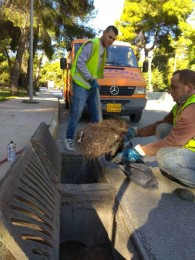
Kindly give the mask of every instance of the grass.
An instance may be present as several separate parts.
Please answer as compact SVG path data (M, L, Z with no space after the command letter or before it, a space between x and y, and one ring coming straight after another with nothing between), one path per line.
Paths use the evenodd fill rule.
M7 88L0 88L0 102L2 102L6 101L10 99L16 98L16 96L15 95L11 95L10 90ZM18 97L24 97L28 96L27 91L22 89L22 91L20 88L19 93L17 96Z

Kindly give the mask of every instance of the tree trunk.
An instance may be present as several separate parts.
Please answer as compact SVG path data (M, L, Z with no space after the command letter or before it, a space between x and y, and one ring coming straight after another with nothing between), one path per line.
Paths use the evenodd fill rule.
M30 91L29 92L30 86L29 82L30 76L30 64L29 66L30 62L30 57L28 58L27 67L27 71L25 79L25 90L26 88L28 95Z
M40 74L40 70L42 63L43 56L42 54L39 58L38 66L37 67L36 72L35 83L35 87L37 87L37 82L38 84Z
M152 65L153 55L153 51L150 51L148 54L148 79L149 91L150 93L153 92L152 77Z
M19 45L18 47L15 61L14 66L12 70L10 82L10 86L12 94L18 94L19 91L18 86L18 82L20 74L21 66L22 62L23 54L25 50L25 46L27 42L28 38L28 30L27 28L23 28L21 31L21 35Z
M27 71L25 79L25 87L29 95L30 91L30 55L29 56L27 66ZM38 28L34 30L33 41L33 61L34 59L38 43L38 34L39 26ZM36 88L37 79L38 81L37 77L37 73L36 75L36 77L35 82L33 79L33 92L34 96L36 94L34 89L34 85ZM41 61L38 63L42 62L42 55L41 57ZM34 78L33 76L32 74L32 78ZM41 66L41 64L38 65ZM30 53L30 49L29 52ZM40 67L39 68L40 70Z

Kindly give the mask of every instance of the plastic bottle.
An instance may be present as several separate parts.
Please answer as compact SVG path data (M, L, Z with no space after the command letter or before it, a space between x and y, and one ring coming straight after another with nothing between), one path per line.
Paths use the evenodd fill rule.
M7 149L7 160L13 163L14 161L15 163L16 157L16 143L15 145L13 141L12 141L8 144Z

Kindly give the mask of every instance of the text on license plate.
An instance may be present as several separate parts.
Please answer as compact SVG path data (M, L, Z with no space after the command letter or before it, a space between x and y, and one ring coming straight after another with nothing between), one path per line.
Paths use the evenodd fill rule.
M107 104L106 107L106 112L121 112L121 104Z

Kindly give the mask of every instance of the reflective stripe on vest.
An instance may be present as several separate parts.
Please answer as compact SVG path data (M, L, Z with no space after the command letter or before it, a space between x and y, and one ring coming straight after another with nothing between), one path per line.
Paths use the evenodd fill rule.
M182 108L178 107L177 103L176 106L175 104L172 110L174 117L174 126L176 125L176 121L179 120L181 113L188 105L195 103L195 95L193 95L189 97L186 101L181 107ZM191 137L193 138L189 140L184 146L186 148L193 151L194 153L195 151L195 137Z
M86 66L90 73L92 77L96 78L100 78L103 77L103 74L106 57L106 48L104 51L102 61L100 65L100 68L98 69L99 60L100 46L100 40L99 38L95 38L88 41L81 46L76 55L75 60L72 67L71 72L72 77L75 82L80 86L86 89L91 89L91 87L90 85L76 69L76 66L78 58L83 48L89 41L93 43L92 48L91 56L88 61L87 60Z

